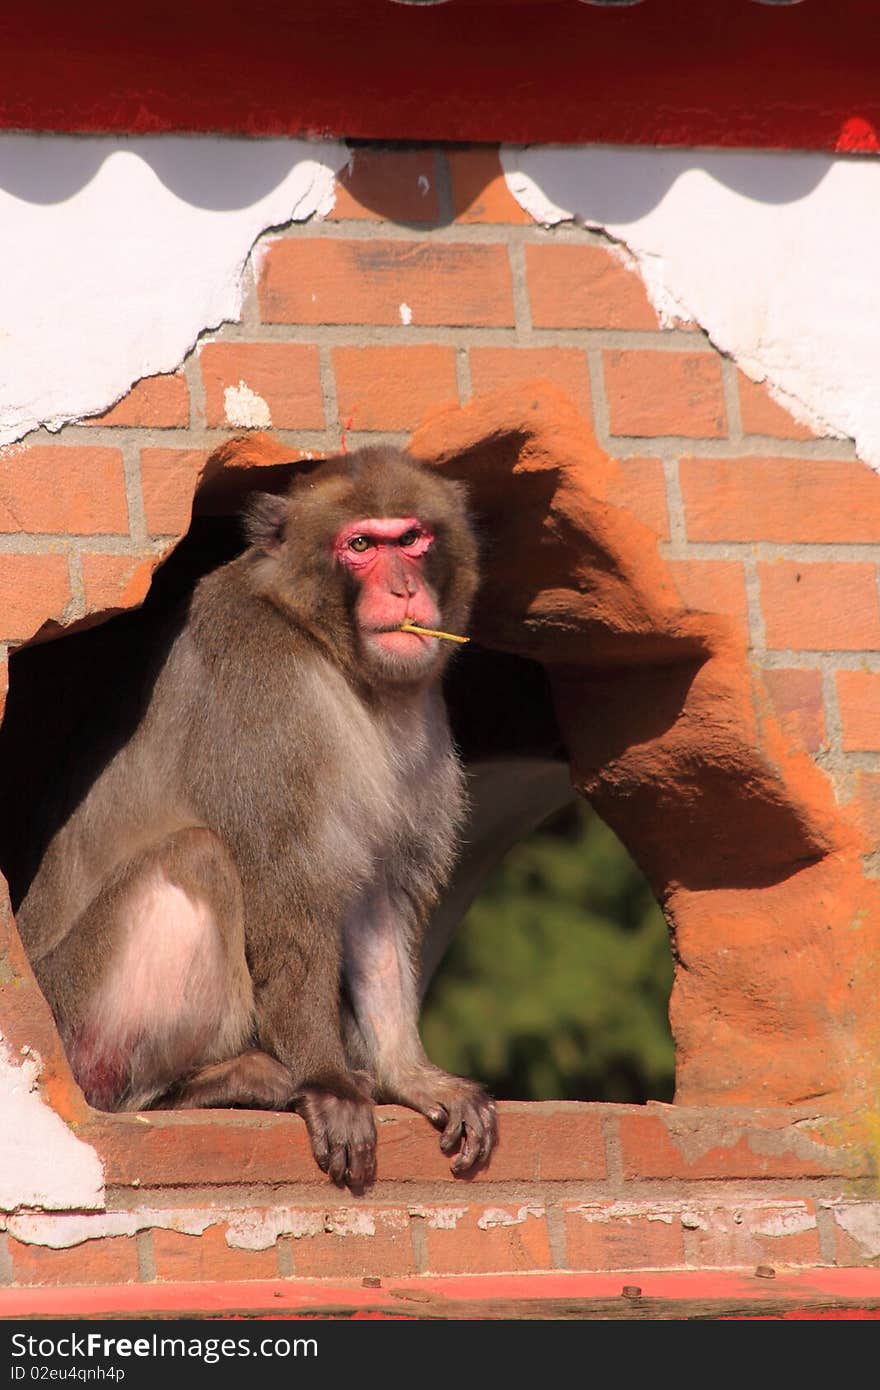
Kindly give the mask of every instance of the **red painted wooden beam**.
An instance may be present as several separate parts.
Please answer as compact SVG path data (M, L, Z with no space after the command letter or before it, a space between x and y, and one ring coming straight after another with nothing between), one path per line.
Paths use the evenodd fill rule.
M380 1288L364 1287L363 1281L303 1280L124 1285L103 1287L0 1289L0 1319L80 1318L235 1317L299 1318L303 1317L518 1318L524 1315L575 1318L869 1318L880 1318L880 1270L864 1268L824 1268L783 1273L770 1280L745 1271L700 1270L659 1272L568 1273L425 1276L384 1279Z
M873 0L768 5L735 0L645 0L644 4L599 6L571 0L453 0L441 5L404 5L382 0L196 0L120 5L117 0L87 0L76 6L57 0L10 0L0 17L3 82L0 86L0 129L96 132L212 131L255 135L318 134L387 140L595 142L876 151L880 129L880 90L875 59L880 47L880 6Z

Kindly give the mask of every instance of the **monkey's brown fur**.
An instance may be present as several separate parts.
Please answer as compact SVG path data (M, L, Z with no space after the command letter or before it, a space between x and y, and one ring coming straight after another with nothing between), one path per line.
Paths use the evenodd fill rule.
M451 869L463 806L463 775L449 737L438 678L450 649L436 641L412 668L377 656L359 625L357 586L333 558L333 539L344 524L364 518L417 517L436 537L423 562L424 589L445 629L463 633L477 580L475 545L459 490L390 449L372 449L327 461L295 478L287 498L256 498L248 520L249 549L199 582L133 733L103 768L53 839L18 913L18 926L81 1083L93 1105L131 1110L152 1104L294 1107L305 1117L318 1163L337 1181L359 1186L373 1179L375 1159L374 1099L392 1100L418 1109L443 1131L441 1146L459 1173L488 1158L495 1136L494 1107L479 1086L433 1068L423 1053L417 1032L416 960L425 919Z

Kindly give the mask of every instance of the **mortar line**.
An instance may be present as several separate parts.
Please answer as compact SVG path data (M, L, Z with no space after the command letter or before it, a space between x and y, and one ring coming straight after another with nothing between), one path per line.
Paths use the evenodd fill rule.
M133 542L144 547L148 542L148 532L142 495L140 465L140 447L136 440L126 439L120 442L123 459L126 498L128 509L130 535Z
M668 554L669 558L690 558L686 526L684 503L680 483L678 460L676 456L669 456L662 459L670 537L669 542L662 543L661 553Z
M506 249L510 266L516 335L517 344L527 345L531 343L532 324L530 303L527 284L524 252L521 245L509 244Z
M429 1271L429 1263L426 1224L425 1218L410 1211L409 1216L409 1226L414 1267L417 1274L422 1275Z
M325 419L325 434L331 442L330 452L338 453L341 448L344 423L339 418L337 393L330 347L322 344L319 348L319 375Z
M280 1235L276 1241L277 1260L280 1277L285 1279L294 1278L293 1236L287 1235Z
M82 566L81 552L72 547L67 553L68 570L71 598L65 608L62 622L66 625L84 616L86 611L85 587Z
M206 395L201 365L200 349L204 344L200 341L187 356L184 365L184 372L189 394L190 411L188 428L190 433L206 428L206 410L205 399Z
M609 409L604 380L604 375L600 350L590 347L586 353L594 431L598 443L609 452L612 452L609 443Z
M567 1235L564 1214L554 1202L548 1202L546 1191L542 1198L545 1214L545 1219L553 1269L568 1270Z
M761 586L755 556L751 554L743 560L747 604L748 624L751 652L760 660L766 651L767 647L766 627L761 600Z
M153 1232L149 1229L142 1229L135 1235L140 1282L149 1283L156 1282L155 1254L153 1242Z
M455 353L456 380L460 403L464 405L470 402L473 393L469 353L466 346L458 346Z

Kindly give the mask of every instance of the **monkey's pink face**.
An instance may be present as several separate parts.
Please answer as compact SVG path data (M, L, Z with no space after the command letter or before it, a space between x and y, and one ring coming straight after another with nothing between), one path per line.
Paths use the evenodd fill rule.
M423 573L424 560L435 540L431 529L414 517L399 518L369 518L347 524L334 538L333 551L336 559L352 576L358 587L356 615L358 629L367 650L389 674L415 678L433 664L439 644L437 639L399 630L405 620L424 627L438 627L441 618L436 601Z

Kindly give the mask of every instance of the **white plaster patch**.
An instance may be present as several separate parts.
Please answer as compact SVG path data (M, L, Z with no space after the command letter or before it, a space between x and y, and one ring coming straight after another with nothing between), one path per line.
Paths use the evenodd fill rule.
M253 390L241 379L237 385L224 388L224 410L227 423L232 426L244 428L270 428L272 423L269 405L260 395Z
M408 1215L424 1219L431 1229L444 1230L456 1230L459 1221L466 1213L467 1207L436 1207L428 1208L421 1206L410 1206Z
M357 1209L351 1208L328 1214L325 1218L325 1230L343 1236L352 1235L371 1236L375 1235L375 1214L367 1209Z
M417 185L420 193L423 197L427 195L430 189L430 182L427 176L423 174L418 176Z
M224 1212L204 1212L140 1209L136 1212L106 1212L93 1216L74 1214L54 1216L22 1215L10 1218L7 1229L22 1243L39 1245L56 1249L70 1248L93 1239L117 1236L133 1236L145 1229L169 1229L184 1234L197 1236L224 1219Z
M176 369L203 331L240 317L243 271L255 240L268 228L329 213L334 203L334 178L349 156L340 143L277 139L264 140L184 136L138 137L76 137L7 134L0 136L0 262L5 268L0 325L0 445L16 441L41 424L55 431L68 421L106 410L142 377Z
M487 1208L477 1221L478 1228L483 1230L524 1224L529 1217L543 1219L545 1212L545 1207L538 1205L531 1206L521 1206L514 1212L500 1208Z
M295 1239L319 1234L325 1230L324 1216L321 1212L277 1207L268 1208L231 1214L225 1240L230 1247L254 1250L267 1249L274 1245L280 1235L291 1236Z
M22 1213L9 1217L8 1231L23 1243L58 1249L70 1248L90 1240L116 1236L132 1236L147 1229L164 1229L200 1237L209 1227L225 1224L225 1242L232 1248L259 1250L271 1248L281 1235L298 1239L327 1234L342 1236L374 1236L378 1226L393 1230L406 1230L408 1220L406 1212L347 1208L334 1210L273 1207L257 1209L232 1209L221 1207L206 1209L142 1208L132 1211L62 1214Z
M11 1212L21 1208L56 1210L67 1208L101 1209L105 1204L103 1167L95 1149L77 1138L40 1096L37 1084L40 1068L39 1058L31 1052L21 1060L15 1058L5 1041L0 1038L0 1210Z
M412 323L413 317L413 312L410 306L406 302L401 302L399 309L400 318L403 325L408 326Z
M825 433L853 437L861 457L880 470L880 393L875 385L880 344L880 278L874 272L880 236L880 161L873 157L837 158L820 154L510 146L502 150L502 163L510 192L537 221L550 226L575 216L626 244L663 322L690 317L755 381L766 381L771 393L801 421Z
M875 1258L880 1255L880 1204L868 1202L861 1203L827 1203L833 1211L835 1221L860 1247L867 1258Z
M611 1222L644 1219L670 1224L681 1218L681 1211L677 1208L653 1205L648 1203L626 1202L621 1201L606 1204L600 1203L584 1203L572 1208L582 1219L590 1223L606 1224Z
M759 1216L752 1228L756 1234L772 1237L778 1237L801 1233L817 1228L817 1217L802 1204L793 1204L789 1206L780 1208L764 1216Z

